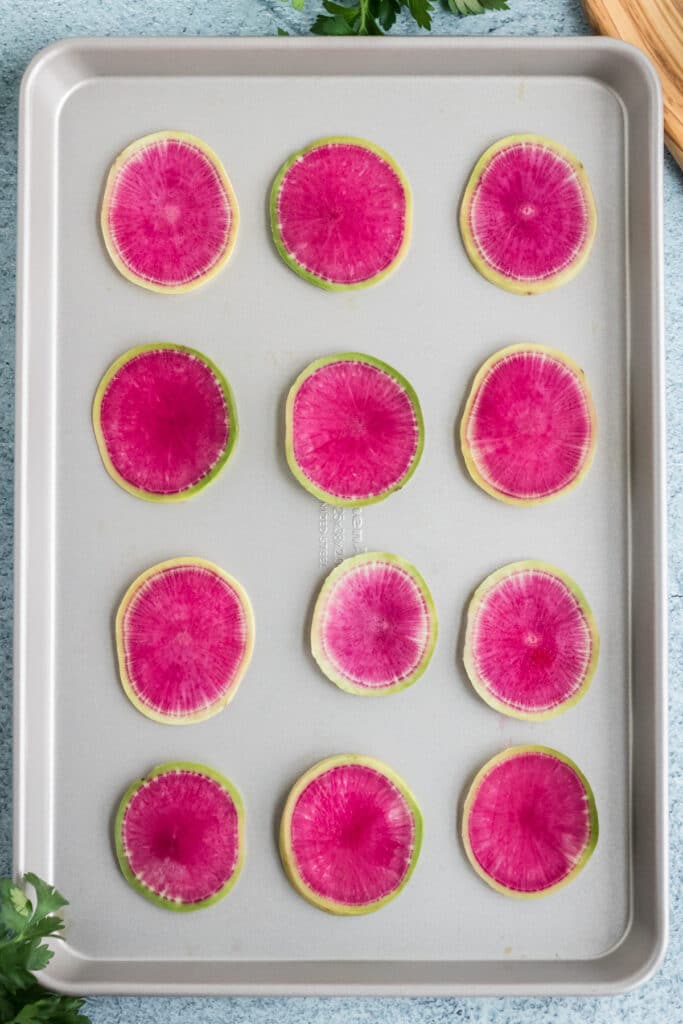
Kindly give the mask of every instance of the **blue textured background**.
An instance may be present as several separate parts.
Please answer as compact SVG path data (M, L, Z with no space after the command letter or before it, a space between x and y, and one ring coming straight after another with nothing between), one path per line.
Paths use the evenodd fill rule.
M349 1024L383 1021L387 1024L437 1024L453 1021L505 1024L520 1021L548 1024L628 1021L646 1024L681 1024L683 1020L683 939L680 867L683 838L683 707L677 685L683 664L683 367L683 176L668 156L665 171L665 230L670 563L671 752L672 930L667 960L655 979L632 994L614 999L510 999L460 1000L438 999L391 1000L251 999L177 999L99 998L88 1002L93 1024L172 1024L190 1021L205 1024L255 1024L274 1021L284 1024L343 1022ZM32 56L48 43L66 36L155 35L274 35L280 25L292 34L305 33L320 5L318 0L306 0L306 12L300 15L280 0L0 0L0 294L0 876L11 872L11 690L14 315L17 100L21 75ZM462 19L440 10L433 21L435 34L554 35L588 33L578 0L511 0L512 11ZM412 22L402 21L394 31L411 32Z

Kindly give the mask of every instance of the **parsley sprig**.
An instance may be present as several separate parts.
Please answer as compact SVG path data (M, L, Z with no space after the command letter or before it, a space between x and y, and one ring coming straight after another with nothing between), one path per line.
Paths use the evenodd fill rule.
M36 981L33 972L44 969L54 954L43 941L47 936L59 937L65 923L55 914L68 903L61 894L34 874L26 873L23 887L6 878L0 879L0 1020L6 1024L90 1024L89 1018L80 1012L84 1003L82 999L51 994ZM33 888L35 895L33 903L26 892L26 882Z
M419 28L430 30L436 0L323 0L324 13L319 14L311 27L311 33L319 35L343 36L350 35L382 35L391 30L399 14L405 8ZM446 0L447 6L452 13L460 15L476 15L492 10L509 10L507 0ZM295 10L302 11L305 6L305 0L290 0Z
M476 15L486 13L486 11L494 11L509 10L509 5L507 0L447 0L447 6L453 13L463 15Z

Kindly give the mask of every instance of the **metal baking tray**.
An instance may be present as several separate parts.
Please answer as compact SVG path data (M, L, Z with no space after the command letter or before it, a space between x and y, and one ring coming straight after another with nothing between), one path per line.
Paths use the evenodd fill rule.
M639 983L656 970L666 943L665 567L661 249L661 99L654 70L636 49L608 40L101 40L59 42L37 56L24 78L21 102L17 443L15 869L39 872L68 894L67 937L43 977L52 988L87 993L320 993L391 994L614 993ZM129 581L154 562L185 553L211 558L245 583L256 612L255 657L237 698L223 714L193 727L169 730L134 712L118 684L112 641L112 614ZM297 897L280 868L274 833L284 795L299 773L322 756L341 751L362 751L386 760L405 776L424 808L425 841L418 869L401 897L373 916L339 919L319 912ZM205 351L230 377L238 402L242 437L231 465L207 491L186 503L161 506L136 500L114 485L101 466L89 419L94 388L114 356L150 339L185 343ZM394 276L364 293L324 293L299 280L281 263L269 239L267 197L273 174L292 149L334 132L371 138L394 154L412 183L416 216L410 254ZM593 468L580 488L556 501L532 508L504 507L473 486L460 462L454 436L465 393L480 362L502 345L527 340L547 343L571 355L588 373L599 415L599 445ZM242 207L240 237L231 265L211 283L185 296L159 296L131 286L110 265L97 227L106 169L127 142L162 127L185 129L205 139L224 160ZM283 401L293 377L313 357L351 348L365 350L399 367L421 395L428 439L420 468L405 490L358 516L328 514L290 477L283 456ZM557 563L579 581L594 608L603 642L592 690L576 708L546 723L525 723L498 716L476 697L464 676L459 651L463 610L483 576L508 561L534 557ZM514 296L492 287L471 268L458 235L456 213L465 181L478 155L494 140L517 130L547 134L581 155L594 186L600 226L589 264L571 284L534 298ZM455 827L461 796L476 768L507 744L541 741L574 757L593 783L600 813L601 841L587 869L568 887L540 901L512 901L485 887L466 862ZM174 758L205 761L235 780L246 800L248 851L244 873L231 895L213 908L179 918L142 900L121 878L112 848L112 812L130 780L158 763ZM306 619L328 562L360 545L398 552L418 566L433 589L441 636L429 672L417 686L387 701L356 701L322 679L305 646Z

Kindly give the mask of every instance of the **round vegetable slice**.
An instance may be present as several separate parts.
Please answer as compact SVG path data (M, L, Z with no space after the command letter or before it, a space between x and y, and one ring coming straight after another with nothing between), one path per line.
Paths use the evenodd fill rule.
M412 205L409 185L398 165L384 150L365 140L348 137L331 137L321 139L292 155L280 169L273 184L270 204L272 232L278 252L290 268L307 281L328 290L342 290L367 286L381 280L397 266L407 251L411 229Z
M460 428L462 452L470 475L484 491L503 502L525 505L548 500L578 485L590 468L595 450L597 425L593 402L583 371L566 355L542 345L526 343L503 348L486 361L476 375L466 405Z
M576 275L588 257L596 231L596 211L591 189L584 167L573 154L563 146L537 134L507 136L487 149L476 165L466 188L460 212L460 224L463 241L471 262L485 278L504 289L521 294L534 294L561 285Z
M284 866L291 883L303 897L321 909L339 915L357 915L377 910L395 897L408 882L418 860L422 835L422 816L415 799L403 781L391 768L374 758L357 755L337 755L318 762L296 782L287 799L281 823L280 850Z
M361 506L381 501L405 484L417 467L424 444L424 424L417 395L407 380L391 366L370 356L351 352L318 359L307 366L292 386L286 404L286 455L291 471L303 487L319 499L334 505Z
M184 557L168 560L150 568L136 579L125 594L116 617L116 640L120 676L124 691L136 708L153 720L169 724L188 724L206 719L221 711L233 698L252 656L254 640L254 618L248 596L239 583L216 565L202 559Z
M555 750L542 746L519 746L509 748L487 762L476 776L465 801L462 832L466 853L475 871L493 888L507 896L532 897L544 895L569 882L585 865L598 842L598 818L594 796L588 781L573 761Z
M237 202L229 179L218 157L203 141L184 132L163 131L148 135L132 143L117 158L108 175L101 212L101 225L106 247L115 266L129 281L156 292L183 292L202 284L221 270L231 255L237 235L239 216Z
M216 771L203 765L187 762L170 762L156 767L145 777L134 781L121 799L115 822L115 846L120 867L125 878L137 891L156 904L175 911L192 911L214 904L228 893L237 880L243 864L245 848L244 831L244 810L241 797L233 783Z
M424 580L415 568L398 556L381 552L372 552L351 557L334 569L323 585L314 609L311 637L313 655L324 674L341 689L355 694L378 695L393 693L412 685L424 672L431 658L437 638L437 618L433 600Z
M100 453L108 473L124 489L135 496L151 501L173 501L184 500L202 489L219 473L232 453L238 434L237 413L231 389L226 379L213 362L196 350L164 341L131 348L112 364L98 385L93 408L93 424Z
M513 717L530 720L541 720L557 715L577 703L590 686L598 660L599 640L597 628L588 602L575 582L559 569L539 561L522 561L507 565L487 577L475 592L468 610L464 656L465 668L476 691L493 708Z

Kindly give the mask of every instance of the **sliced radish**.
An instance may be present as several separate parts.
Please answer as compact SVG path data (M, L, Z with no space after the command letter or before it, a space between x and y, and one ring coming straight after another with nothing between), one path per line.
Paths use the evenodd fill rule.
M418 805L404 782L392 769L375 759L358 755L338 755L319 762L301 777L290 792L282 817L280 836L281 857L290 881L301 895L316 906L331 913L346 915L364 914L378 909L396 896L407 883L416 865L421 845L422 819Z
M175 911L191 911L212 905L225 896L235 884L244 860L244 809L240 795L235 786L221 774L203 765L186 762L171 762L156 767L144 778L135 780L121 799L115 823L115 842L118 861L125 879L141 894L158 905Z
M469 606L464 656L466 670L475 689L490 706L510 716L529 720L546 718L559 714L578 702L590 686L597 663L599 648L598 631L590 608L578 585L559 569L537 561L524 561L508 565L490 575L478 588Z
M550 499L578 485L590 468L595 450L597 425L593 401L582 370L566 355L541 345L519 343L500 350L485 362L476 375L467 402L460 429L463 457L472 478L486 492L504 502L515 504L532 504Z
M221 470L232 453L238 434L237 412L229 383L212 361L195 349L159 342L132 348L113 363L98 386L93 407L93 423L99 450L108 473L122 487L135 496L152 501L171 501L184 500L204 488Z
M414 567L397 556L380 552L356 555L344 561L326 579L315 605L311 635L313 655L325 675L342 689L355 694L372 695L393 693L412 685L424 672L430 660L437 638L437 620L433 600L424 580Z
M320 499L335 505L367 505L383 500L406 483L416 468L422 453L424 438L423 419L417 395L407 380L387 363L361 353L344 353L315 360L299 376L289 392L286 409L286 455L291 471L304 488Z
M302 278L325 289L336 290L363 287L378 282L397 266L407 251L411 226L412 206L409 186L398 165L384 150L359 138L330 137L318 141L291 156L277 174L271 193L271 218L273 238L283 260Z
M239 216L237 202L229 179L218 157L203 141L184 132L163 131L148 135L132 143L119 156L109 172L102 206L101 223L105 244L114 264L124 277L136 284L157 292L182 292L198 286L219 272L231 255L237 235Z
M533 294L561 285L576 275L587 259L593 242L596 226L595 206L590 185L584 167L573 154L563 146L541 136L529 134L506 137L488 148L476 165L466 188L460 215L461 231L466 250L473 264L486 279L511 292Z
M202 559L178 558L155 565L135 580L123 598L116 617L116 636L120 677L126 694L137 709L154 720L170 724L187 724L208 718L219 712L233 699L251 658L254 641L254 618L248 596L238 582L217 566Z
M475 871L493 888L506 895L527 897L544 895L566 884L584 867L598 842L598 819L594 796L588 781L572 760L556 751L542 746L520 746L507 749L484 765L474 780L465 802L462 831L466 853Z

